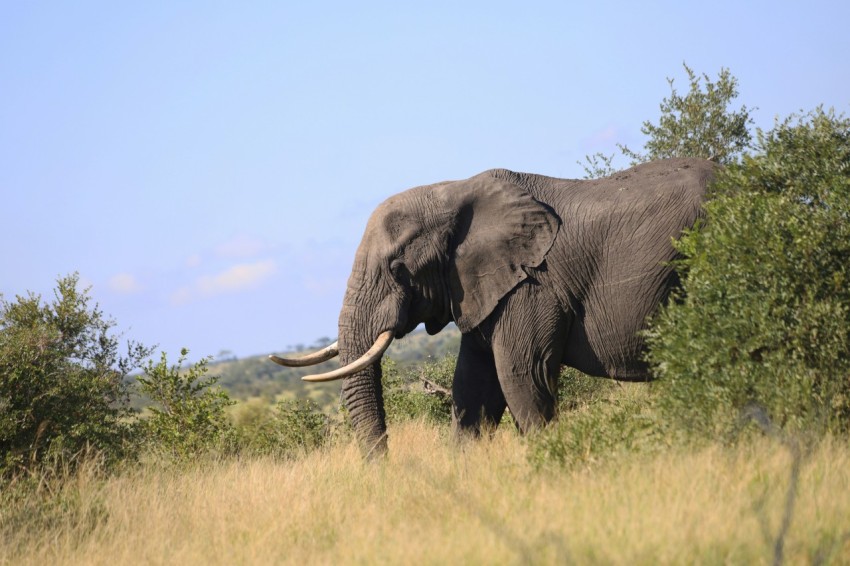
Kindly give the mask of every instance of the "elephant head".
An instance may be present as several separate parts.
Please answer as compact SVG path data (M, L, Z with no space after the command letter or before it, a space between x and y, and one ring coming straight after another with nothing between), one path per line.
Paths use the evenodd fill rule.
M559 229L560 220L549 207L533 199L523 188L486 172L471 179L410 189L385 200L371 215L356 253L339 320L339 342L303 359L271 358L282 365L311 365L339 354L342 367L325 375L307 376L304 380L320 381L343 378L342 397L361 445L368 454L386 451L386 430L382 391L380 358L392 339L402 337L423 322L431 335L437 333L452 320L465 333L481 324L507 293L528 276L523 267L537 267L543 263Z

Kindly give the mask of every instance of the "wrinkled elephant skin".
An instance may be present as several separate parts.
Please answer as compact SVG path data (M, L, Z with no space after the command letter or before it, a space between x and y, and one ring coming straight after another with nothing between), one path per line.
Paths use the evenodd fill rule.
M365 452L372 454L386 451L386 431L379 356L363 357L383 331L399 339L422 322L432 335L454 320L463 335L453 383L453 418L458 431L478 434L483 423L497 424L507 406L523 432L543 425L555 416L559 368L563 363L592 375L623 380L648 380L640 331L678 281L669 263L677 256L670 242L701 217L705 188L716 168L711 162L698 159L672 159L643 164L599 180L569 180L493 169L468 179L414 188L388 198L371 215L355 258L339 320L339 357L343 366L360 359L360 366L343 381L343 398Z

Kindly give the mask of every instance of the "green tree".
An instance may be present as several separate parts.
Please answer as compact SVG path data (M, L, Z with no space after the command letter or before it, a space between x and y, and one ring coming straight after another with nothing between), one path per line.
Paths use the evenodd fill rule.
M162 352L160 362L148 361L144 369L144 375L138 378L139 390L149 397L154 404L150 409L151 415L142 421L141 426L150 450L181 460L214 449L226 447L233 437L233 429L224 409L234 403L224 391L215 386L218 377L206 377L208 357L185 369L182 369L189 351L184 348L176 365L169 366L166 354Z
M649 121L643 123L641 132L648 137L643 153L634 151L623 145L618 145L621 152L631 160L632 165L652 160L676 157L702 157L725 165L733 162L752 143L749 128L753 122L750 116L750 110L745 106L733 111L728 107L738 95L738 81L728 70L722 67L715 82L706 74L699 75L683 63L689 82L689 91L684 95L678 94L672 78L667 79L671 92L670 97L663 99L660 105L661 116L657 125ZM611 175L615 170L612 164L614 156L598 153L584 157L586 163L578 162L583 166L587 179Z
M39 295L17 296L15 302L8 302L0 297L0 465L8 473L45 462L48 457L61 458L67 463L86 450L95 450L112 462L121 456L130 445L132 430L128 423L130 412L128 398L127 377L150 353L150 349L131 342L127 344L127 355L119 355L120 339L111 332L116 323L104 316L96 304L92 306L87 290L78 290L79 276L74 274L58 279L53 302L44 303Z
M756 151L722 171L706 206L706 226L686 234L677 245L686 258L680 262L684 294L663 309L649 332L650 362L661 380L663 405L669 416L684 423L688 429L708 432L729 429L742 409L754 403L764 408L777 425L794 429L843 430L850 428L850 119L820 109L781 121L770 132L757 132Z

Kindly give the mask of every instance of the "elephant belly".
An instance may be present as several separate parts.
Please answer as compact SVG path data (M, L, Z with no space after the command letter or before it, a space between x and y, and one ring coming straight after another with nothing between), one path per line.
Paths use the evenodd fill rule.
M590 375L612 378L625 381L644 381L651 379L648 364L643 360L646 346L640 332L646 328L646 321L666 298L670 285L657 283L659 279L670 278L670 273L655 273L653 278L645 276L632 278L626 284L601 286L596 288L579 308L571 328L564 363ZM647 287L658 290L654 293L647 292ZM651 281L653 285L647 285L647 281Z
M595 345L591 344L583 320L572 325L568 339L568 345L564 354L563 363L591 376L611 378L624 381L647 381L650 377L646 363L642 361L643 345L641 340L630 340L628 345L619 340L611 340L597 339Z
M564 356L563 363L591 376L611 378L623 381L647 381L652 378L649 373L647 364L642 360L643 352L642 344L636 344L628 349L623 348L623 344L616 344L615 348L605 347L604 342L593 346L587 336L586 329L581 325L576 324L569 335L569 344Z

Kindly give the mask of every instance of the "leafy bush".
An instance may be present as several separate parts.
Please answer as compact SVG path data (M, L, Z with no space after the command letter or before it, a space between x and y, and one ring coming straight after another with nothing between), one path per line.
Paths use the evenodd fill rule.
M683 96L677 93L673 79L667 78L671 91L670 98L663 99L660 105L661 115L657 126L646 120L640 130L650 138L645 145L646 154L638 154L621 145L622 152L631 158L634 164L651 160L678 157L702 157L723 164L733 163L739 154L750 146L751 137L748 127L753 122L745 105L737 111L728 111L727 106L738 96L737 79L725 68L721 68L716 83L706 74L699 75L686 65L682 64L688 76L689 92ZM705 80L705 91L701 86L701 80Z
M119 339L111 333L115 323L105 317L96 305L91 306L88 290L78 291L79 276L74 274L58 279L53 302L43 303L40 296L33 294L8 302L0 298L0 467L6 474L52 461L77 462L76 455L88 450L98 451L108 462L120 458L131 445L132 429L128 423L130 415L126 378L151 351L138 344L128 343L126 356L119 355Z
M737 80L728 70L722 67L714 83L707 74L698 75L684 63L690 90L683 96L676 91L672 77L667 79L671 92L670 97L663 99L660 105L661 114L657 126L645 120L640 130L648 137L642 153L634 151L623 145L617 144L622 154L631 160L632 165L652 160L676 157L701 157L722 164L733 163L741 153L750 146L751 138L749 127L753 122L749 114L750 110L745 105L736 111L730 110L729 105L738 95ZM583 167L587 178L607 177L618 170L612 165L615 155L596 154L585 156L585 163L577 162Z
M178 459L184 459L212 449L222 448L233 439L233 430L226 413L225 408L234 403L224 391L215 386L217 377L203 378L207 372L208 357L181 371L189 351L182 349L177 365L169 366L164 351L159 362L148 361L144 369L145 375L138 377L139 390L151 399L154 405L148 409L152 415L141 421L140 425L149 448L158 453Z
M239 450L247 453L280 457L288 457L305 453L320 448L328 443L334 431L331 420L314 401L307 399L294 399L280 402L272 409L269 405L257 403L243 404L236 424L239 437Z
M613 389L621 386L616 382L611 380L589 376L573 368L563 366L559 378L559 403L558 412L562 414L573 411L606 398Z
M680 262L684 294L660 313L648 334L651 364L663 383L661 401L667 415L691 431L710 433L730 431L744 406L755 404L762 406L778 426L795 429L842 431L850 430L850 120L818 108L810 114L778 122L772 132L758 132L757 151L723 171L713 189L713 197L706 206L707 221L703 229L687 233L677 245L686 258Z
M437 360L431 360L406 371L400 369L394 361L386 357L382 360L382 371L384 378L384 397L386 414L389 423L418 418L424 418L435 423L451 423L451 390L456 362L456 356L447 356Z
M403 369L393 360L385 357L382 363L385 390L384 394L387 419L391 422L422 418L438 424L451 423L451 391L457 357L451 354L440 359L428 361L422 364ZM577 410L607 397L618 384L610 380L588 376L572 368L563 367L559 376L559 412L563 413ZM506 411L502 426L512 425L510 413Z
M627 454L665 444L662 430L656 417L651 389L648 384L631 384L617 386L600 379L583 376L584 380L593 380L603 383L603 387L592 390L592 395L585 398L585 402L566 412L561 412L557 421L531 435L528 440L530 460L535 467L570 467L581 464L593 464L619 454Z

